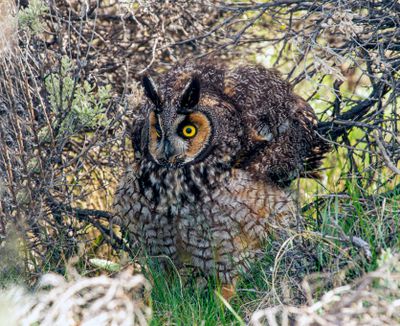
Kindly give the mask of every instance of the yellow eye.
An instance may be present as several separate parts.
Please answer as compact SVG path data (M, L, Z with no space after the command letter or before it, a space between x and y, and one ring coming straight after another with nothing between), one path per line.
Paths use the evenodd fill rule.
M196 135L197 131L196 127L194 125L188 124L190 125L185 125L182 129L182 135L186 138L192 138Z

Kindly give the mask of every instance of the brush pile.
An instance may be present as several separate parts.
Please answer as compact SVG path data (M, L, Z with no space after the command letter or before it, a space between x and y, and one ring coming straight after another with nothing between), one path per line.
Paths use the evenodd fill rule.
M67 281L64 277L53 273L47 274L42 277L37 291L33 294L29 294L20 288L15 287L1 293L0 300L0 325L20 325L62 326L115 325L131 326L136 325L147 325L151 315L151 309L147 306L145 297L149 289L149 285L142 275L132 275L128 269L112 278L104 275L90 278L80 276L74 271L72 279Z
M375 271L371 272L356 280L351 284L335 288L325 293L319 300L315 301L309 298L309 304L301 307L287 306L277 306L258 311L254 313L251 319L251 325L258 326L265 325L269 325L273 326L278 325L286 326L290 325L303 326L312 326L344 325L349 326L396 325L400 325L400 255L392 255L388 252L382 256L380 263L382 266Z

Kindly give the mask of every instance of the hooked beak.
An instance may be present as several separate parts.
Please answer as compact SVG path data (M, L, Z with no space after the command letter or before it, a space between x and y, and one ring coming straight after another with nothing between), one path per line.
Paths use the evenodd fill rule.
M183 162L179 159L179 155L176 151L174 147L171 143L166 137L161 145L162 147L162 153L160 156L159 162L163 165L171 167L176 167Z
M163 145L163 151L165 159L169 161L174 155L175 153L175 151L173 147L168 139L164 139Z

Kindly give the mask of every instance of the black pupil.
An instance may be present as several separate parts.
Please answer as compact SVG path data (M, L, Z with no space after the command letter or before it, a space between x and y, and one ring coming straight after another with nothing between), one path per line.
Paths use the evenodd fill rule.
M192 128L188 127L187 126L186 131L189 135L190 134L192 133Z

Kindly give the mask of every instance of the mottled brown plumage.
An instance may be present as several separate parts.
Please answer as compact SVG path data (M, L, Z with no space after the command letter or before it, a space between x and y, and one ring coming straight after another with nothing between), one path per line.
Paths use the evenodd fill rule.
M294 177L308 173L312 176L326 148L315 132L316 118L310 106L301 98L293 93L289 84L283 81L277 72L258 66L244 66L231 70L208 63L189 63L176 67L165 74L155 84L148 76L142 80L147 98L138 118L134 123L132 135L136 160L128 169L118 188L115 199L115 208L118 222L137 240L150 255L168 255L178 265L189 264L198 268L206 274L216 274L224 284L233 284L239 270L246 270L248 261L254 259L262 248L262 244L273 232L282 238L296 222L294 206L287 186Z

